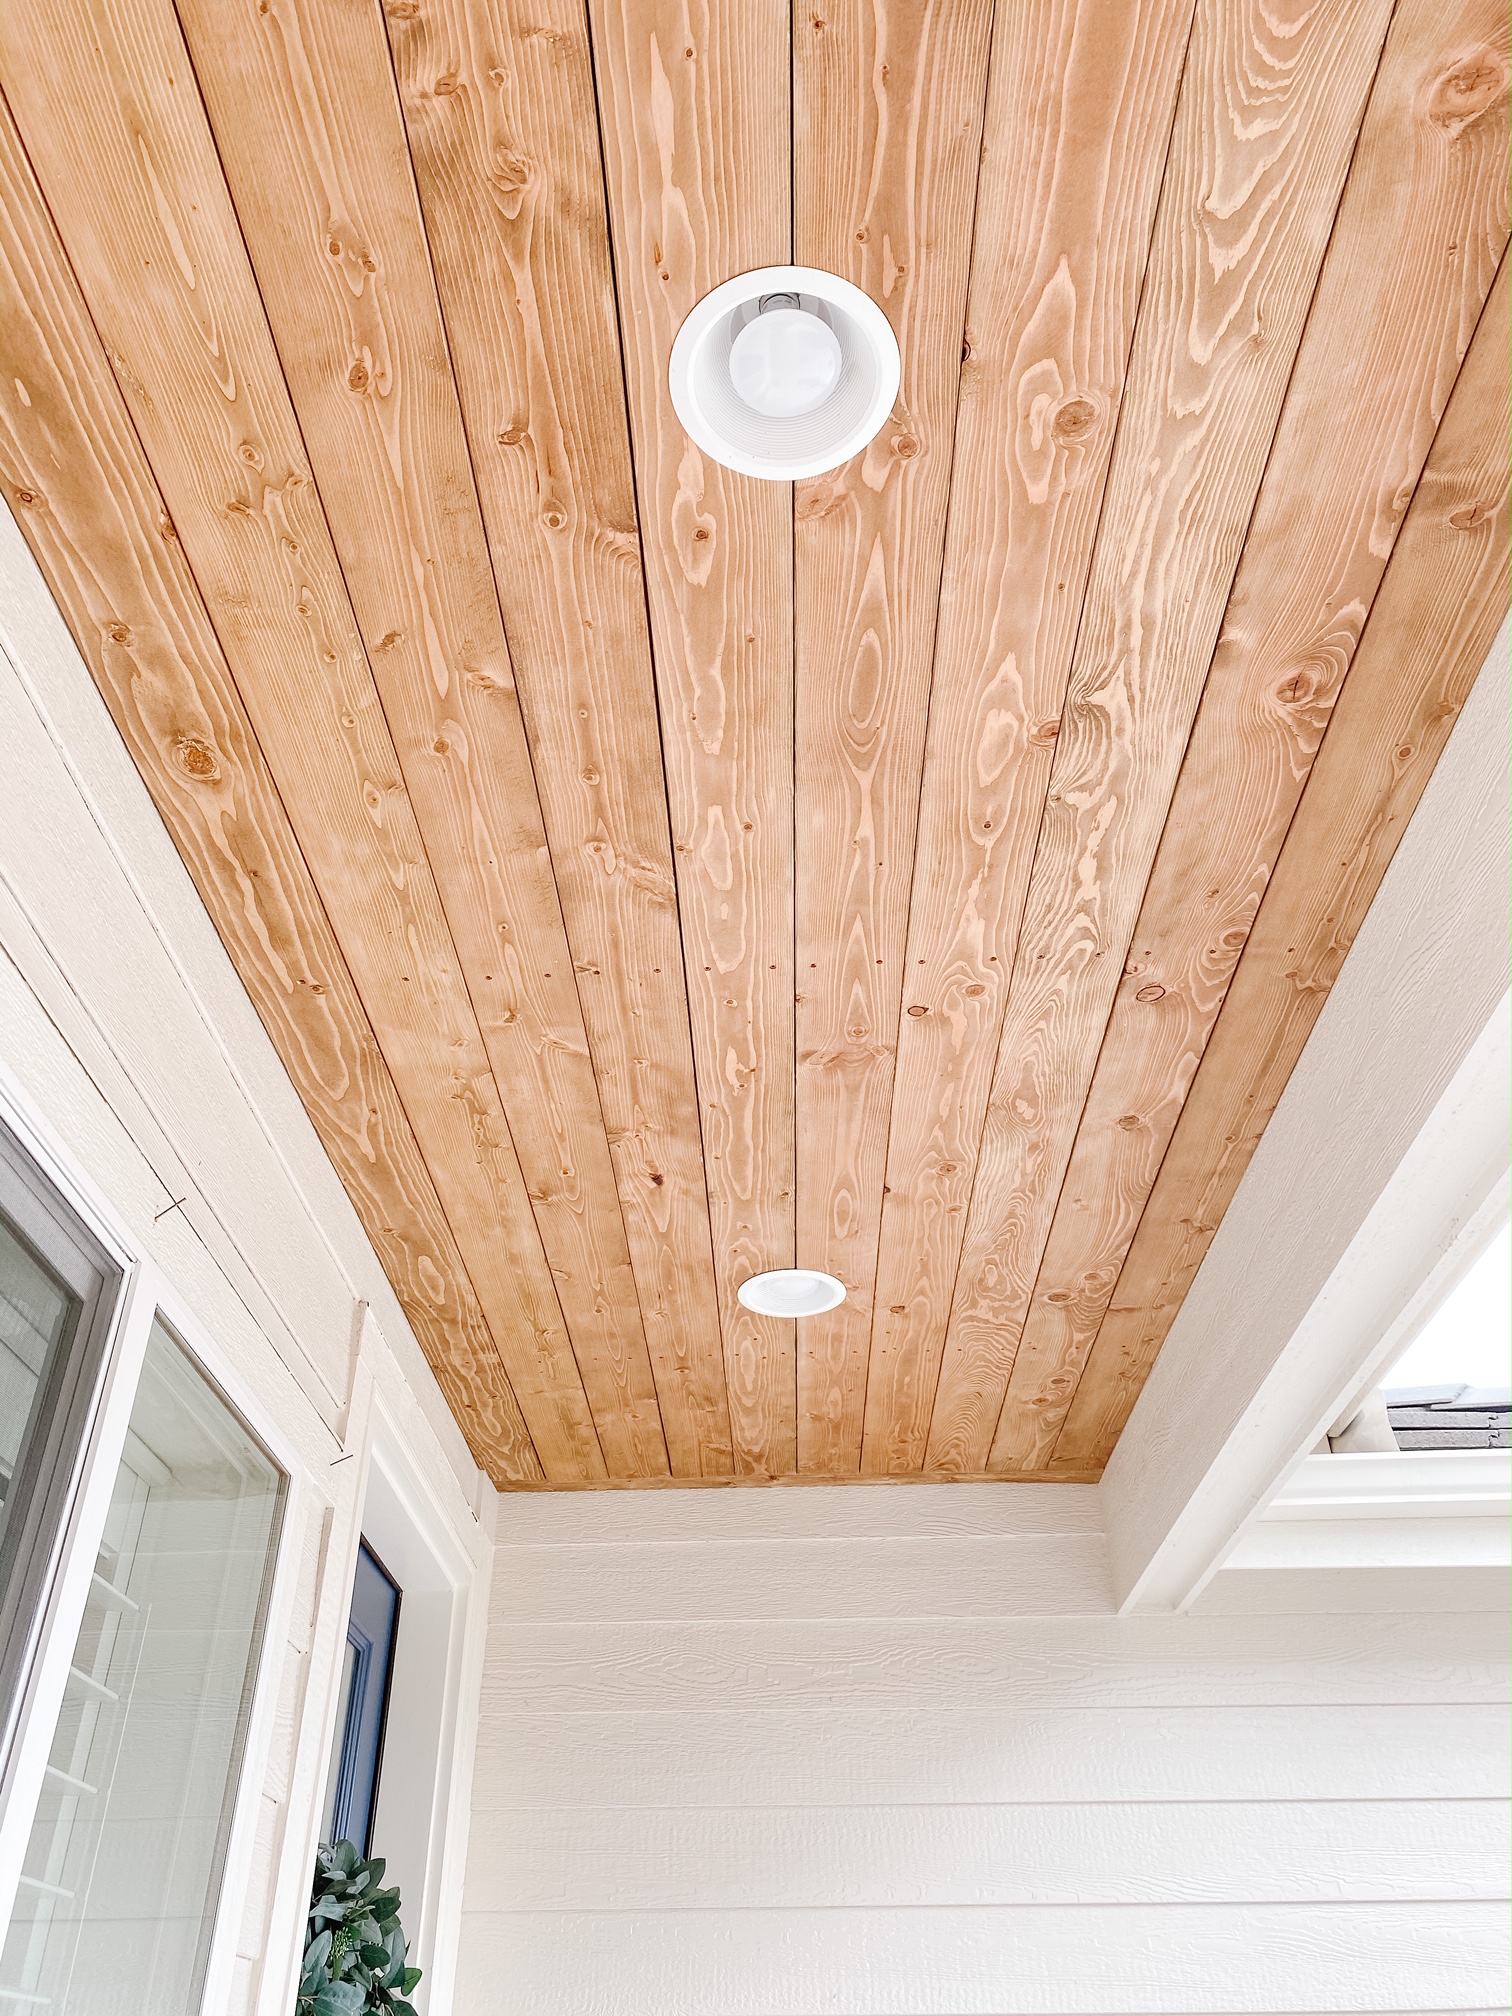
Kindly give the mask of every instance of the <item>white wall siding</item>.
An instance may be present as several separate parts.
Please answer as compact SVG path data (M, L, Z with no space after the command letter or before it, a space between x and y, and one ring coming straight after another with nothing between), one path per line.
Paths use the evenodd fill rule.
M1194 1616L1113 1616L1092 1491L1067 1486L572 1495L501 1501L460 1962L458 2008L469 2016L1009 2016L1009 2012L1210 2016L1506 2009L1508 1660L1501 1616L1483 1607L1416 1615L1413 1583L1374 1576L1367 1608L1318 1608L1307 1573L1220 1576ZM1484 1604L1485 1579L1457 1586Z

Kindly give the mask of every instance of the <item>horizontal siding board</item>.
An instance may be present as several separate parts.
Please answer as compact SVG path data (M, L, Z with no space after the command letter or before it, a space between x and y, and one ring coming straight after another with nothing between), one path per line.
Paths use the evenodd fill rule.
M507 1981L511 2016L820 2016L1331 2016L1487 2009L1502 1991L1507 1881L1507 1657L1498 1610L1407 1614L1377 1585L1378 1610L1350 1615L1370 1586L1334 1587L1330 1613L1307 1607L1314 1575L1225 1574L1208 1594L1257 1591L1254 1613L1117 1618L1089 1596L1102 1535L1058 1516L1036 1532L1013 1495L918 1488L713 1497L719 1538L702 1541L658 1499L544 1499L503 1510L475 1773L459 2007L492 2008ZM1026 1614L1059 1579L1063 1615ZM1067 1492L1058 1504L1096 1515L1095 1497Z
M1508 1569L1500 1565L1445 1565L1442 1559L1434 1565L1271 1567L1246 1567L1218 1575L1192 1607L1197 1615L1395 1614L1406 1618L1483 1609L1505 1613L1508 1606ZM1484 1535L1472 1532L1465 1546L1483 1547ZM1462 1524L1424 1521L1423 1526ZM1275 1527L1261 1528L1268 1540Z
M705 1709L674 1712L529 1713L485 1722L480 1732L473 1796L475 1827L485 1813L606 1806L649 1810L717 1806L863 1807L871 1804L1088 1801L1155 1802L1502 1798L1512 1763L1508 1718L1502 1706L1411 1704L1379 1706L956 1709L947 1719L922 1710L810 1709L797 1742L792 1716L783 1709Z
M881 1482L862 1489L812 1485L753 1492L539 1493L500 1500L497 1538L502 1552L515 1545L573 1546L632 1541L707 1542L792 1537L874 1538L996 1534L1099 1533L1103 1527L1096 1485L1028 1483L900 1484Z
M825 1911L475 1914L460 1969L458 2004L465 2009L496 2006L499 1982L508 1981L512 2016L616 2016L642 2008L666 2016L792 2016L799 2010L846 2016L1154 2016L1167 2011L1252 2016L1252 2012L1466 2010L1496 2007L1505 1993L1506 1913L1498 1903L1257 1905L1223 1910L1196 1906Z
M495 1612L515 1622L909 1617L1082 1615L1113 1610L1104 1543L1095 1535L890 1539L796 1539L733 1541L712 1550L693 1542L573 1548L512 1547L498 1561L494 1589Z
M1498 1899L1508 1897L1508 1810L1500 1801L1374 1801L1246 1803L872 1806L819 1812L808 1806L661 1811L583 1807L570 1813L475 1815L471 1836L489 1874L467 1903L475 1908L608 1911L676 1909L695 1898L700 1911L803 1908L822 1895L831 1908L1295 1902Z
M481 1707L485 1719L542 1709L850 1706L856 1710L916 1704L952 1713L969 1706L1127 1706L1383 1702L1498 1702L1506 1696L1506 1655L1502 1620L1493 1613L1438 1617L1431 1632L1405 1628L1399 1618L1297 1617L957 1620L796 1623L776 1634L769 1623L657 1624L496 1626Z

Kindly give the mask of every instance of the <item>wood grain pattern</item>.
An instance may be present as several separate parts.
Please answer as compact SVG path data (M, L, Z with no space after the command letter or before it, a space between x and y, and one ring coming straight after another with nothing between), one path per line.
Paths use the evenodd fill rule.
M1490 377L1508 232L1508 25L1488 0L836 0L797 11L777 0L14 0L0 14L11 184L0 471L111 708L477 1449L495 1477L523 1490L844 1480L1096 1477L1291 1067L1506 595L1488 531L1506 456L1475 435L1506 408ZM793 490L725 471L683 435L666 384L671 342L693 303L731 275L795 258L849 276L892 318L904 364L897 408L864 455ZM795 1327L739 1308L745 1277L798 1262L842 1277L844 1307Z
M932 1467L983 1468L1103 1033L1211 657L1390 14L1389 0L1338 0L1283 17L1262 4L1208 5L1199 0L1093 568L1022 923L934 1411L927 1460Z
M1299 798L1508 237L1508 36L1505 10L1484 0L1406 0L1394 17L1194 730L1143 903L1011 1375L994 1457L1022 1464L1049 1456ZM1339 412L1349 413L1350 453L1339 455Z
M514 669L523 705L674 1475L722 1475L731 1471L730 1435L699 1123L614 300L589 44L581 0L431 0L424 6L388 8L390 40Z
M178 27L161 0L7 7L0 18L0 49L10 106L292 825L407 1111L548 1476L603 1476L605 1465L496 1088L350 606Z
M706 460L682 432L671 407L666 374L672 340L689 309L715 285L747 269L790 259L789 11L773 0L593 0L593 22L653 645L656 662L736 1470L742 1474L788 1473L796 1462L793 1326L743 1311L734 1291L751 1273L794 1264L792 595L790 494L787 487L737 475Z
M1507 609L1509 512L1509 274L1504 260L1428 458L1326 734L1055 1450L1056 1464L1105 1461L1293 1068Z
M992 14L984 0L930 0L920 6L852 0L794 16L795 261L842 274L884 307L898 336L904 374L892 419L861 457L796 487L794 519L797 1264L835 1274L848 1288L845 1304L798 1327L798 1469L848 1475L859 1471L902 968L947 507Z
M382 22L375 8L274 0L254 11L240 0L185 0L179 12L412 807L432 869L609 1467L627 1474L666 1474L668 1457L616 1185L469 461Z
M1189 0L1110 10L1089 0L997 8L946 553L907 946L865 1420L863 1469L885 1475L921 1465L991 1067L1111 448L1191 12Z
M264 762L210 621L9 118L0 107L0 484L123 737L367 1231L476 1458L500 1487L542 1480L540 1464L433 1184Z

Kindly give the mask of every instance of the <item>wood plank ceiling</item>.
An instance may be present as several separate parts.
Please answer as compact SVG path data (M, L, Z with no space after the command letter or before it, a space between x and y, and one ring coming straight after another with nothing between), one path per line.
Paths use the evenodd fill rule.
M500 1486L906 1476L1088 1478L1099 1474L1320 1008L1508 604L1508 18L1498 0L611 0L11 0L0 11L0 484L471 1441ZM693 448L671 411L666 362L682 317L717 282L791 258L850 278L889 314L903 353L898 406L864 455L796 488L733 475ZM749 1273L798 1263L838 1274L847 1302L798 1326L748 1314L735 1295Z

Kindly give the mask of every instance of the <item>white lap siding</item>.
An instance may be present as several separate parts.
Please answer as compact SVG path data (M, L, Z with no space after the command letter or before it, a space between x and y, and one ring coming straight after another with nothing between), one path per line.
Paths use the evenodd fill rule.
M1492 1611L1422 1612L1420 1582L1372 1580L1368 1608L1317 1612L1304 1574L1212 1590L1201 1615L1119 1619L1110 1612L1093 1489L1011 1485L553 1496L501 1502L463 1924L458 2008L473 2016L972 2016L995 2012L1394 2012L1506 2007L1506 1633Z

